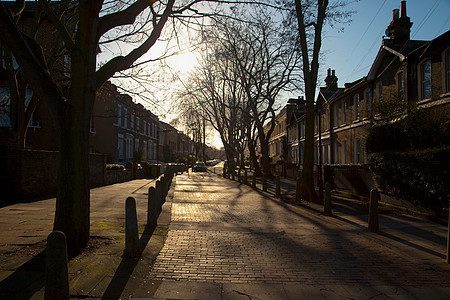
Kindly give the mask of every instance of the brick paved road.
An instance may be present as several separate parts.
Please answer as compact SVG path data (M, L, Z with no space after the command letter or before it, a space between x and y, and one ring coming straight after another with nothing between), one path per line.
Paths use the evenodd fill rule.
M177 177L172 210L172 221L165 245L157 259L149 277L154 280L181 280L223 283L298 283L315 285L338 284L350 287L355 285L366 286L450 287L450 272L442 257L445 252L445 227L405 217L385 216L381 219L381 228L390 226L379 234L368 232L364 226L366 216L350 216L326 217L316 212L285 204L243 185L209 173L195 173ZM426 232L433 240L421 239L417 233Z

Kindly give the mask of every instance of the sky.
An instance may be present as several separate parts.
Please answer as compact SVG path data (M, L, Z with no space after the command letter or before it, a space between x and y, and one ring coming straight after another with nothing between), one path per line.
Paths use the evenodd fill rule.
M352 17L352 22L344 27L344 32L339 32L328 27L323 31L322 50L323 54L320 67L318 87L324 85L324 79L328 68L335 70L339 86L343 86L347 82L353 82L367 75L380 47L386 29L392 19L392 11L400 8L401 0L360 0L351 4L349 8L356 11ZM420 40L430 40L442 34L450 29L450 0L407 0L406 5L406 11L413 24L411 30L411 39ZM217 147L221 146L220 139L216 138L210 143Z
M344 32L339 32L326 26L322 35L322 53L317 87L324 86L324 79L328 68L335 70L339 86L343 86L347 82L352 82L366 76L377 54L387 27L391 21L393 9L400 9L401 0L348 0L352 3L347 8L356 11L352 16L352 22L344 27ZM440 35L450 29L450 0L407 0L406 5L407 14L413 24L411 30L411 39L420 40L430 40ZM182 73L190 70L196 65L196 57L188 51L171 59L174 73ZM217 133L206 143L218 147L223 146ZM174 115L162 114L159 118L168 123ZM282 108L290 97L303 95L299 93L298 95L288 95L281 102ZM160 48L156 47L151 52L160 52ZM164 103L160 103L165 111ZM147 108L149 103L143 103ZM161 97L155 97L161 101ZM189 51L188 47L183 48ZM153 55L148 53L149 57Z
M338 85L343 86L345 82L352 82L366 76L380 48L383 35L392 18L392 9L400 9L401 0L361 0L354 3L350 7L357 12L352 16L352 22L346 27L342 34L328 29L324 36L322 47L324 51L324 60L321 66L321 79L318 84L322 85L327 68L335 69L338 80ZM420 40L430 40L449 30L450 24L450 0L407 0L406 5L406 11L413 24L411 30L411 39Z

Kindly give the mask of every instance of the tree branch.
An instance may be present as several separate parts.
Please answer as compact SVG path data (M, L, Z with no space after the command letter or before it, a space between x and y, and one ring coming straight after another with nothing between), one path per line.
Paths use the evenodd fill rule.
M172 12L173 5L176 0L169 0L166 8L160 20L157 25L153 30L151 34L143 44L129 53L128 55L124 56L119 56L112 59L98 70L96 73L96 85L99 89L103 83L111 77L117 72L125 70L131 67L134 62L140 57L148 51L156 42L160 36L163 28L169 17Z

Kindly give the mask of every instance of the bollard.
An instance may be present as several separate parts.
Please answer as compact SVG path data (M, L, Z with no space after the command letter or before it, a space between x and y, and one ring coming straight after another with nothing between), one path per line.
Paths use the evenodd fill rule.
M267 191L267 181L266 174L263 174L262 183L263 187L263 191Z
M252 179L252 187L255 188L256 188L256 174L254 171Z
M227 169L223 168L223 178L226 178L226 170Z
M280 186L280 175L277 175L276 178L276 197L279 198L281 197Z
M155 190L156 200L158 211L158 215L159 215L162 209L162 205L164 204L164 200L162 192L162 186L160 181L157 181L155 185Z
M248 182L248 175L247 170L244 170L244 184L247 184Z
M324 212L325 216L330 216L332 215L331 198L331 184L328 182L326 182L325 184L325 188L324 207Z
M156 195L156 190L153 186L148 189L148 201L147 222L147 226L156 226L157 224L157 220L159 213L159 200Z
M160 211L162 205L164 204L164 200L162 190L162 183L160 181L156 181L155 187L156 189L156 193L158 200L158 205Z
M378 231L379 229L379 215L378 211L379 193L377 189L372 189L370 193L369 211L368 222L368 229L371 231Z
M233 170L231 172L233 182L235 179L235 170Z
M134 257L139 256L140 252L139 241L138 226L136 210L136 205L134 197L128 197L126 200L126 204L125 237L125 246L124 255L130 257Z
M241 170L239 167L238 174L238 182L241 182Z
M70 299L68 276L68 259L66 237L64 233L60 231L54 231L48 235L46 251L46 267L45 271L46 277L44 297L45 300L60 299Z
M297 202L300 202L301 200L301 189L302 185L301 180L301 171L299 171L297 172L296 189L296 198Z

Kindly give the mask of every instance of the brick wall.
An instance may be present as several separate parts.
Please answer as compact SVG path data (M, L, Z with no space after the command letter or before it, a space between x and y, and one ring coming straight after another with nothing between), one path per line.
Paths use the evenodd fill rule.
M11 149L2 148L1 175L2 189L5 193L2 193L2 200L7 202L12 201L49 197L53 197L56 195L57 185L58 151L27 150L15 151ZM90 179L91 187L100 186L104 184L105 170L105 156L101 154L90 154Z

